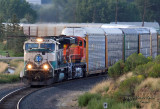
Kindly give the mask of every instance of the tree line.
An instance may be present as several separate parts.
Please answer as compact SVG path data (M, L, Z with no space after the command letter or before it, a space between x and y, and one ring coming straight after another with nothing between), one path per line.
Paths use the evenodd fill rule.
M53 4L46 6L40 6L37 12L38 16L38 21L41 22L77 22L81 23L81 22L85 23L86 22L103 23L107 23L116 21L116 20L120 22L134 22L139 21L137 22L144 21L151 22L156 21L160 23L160 18L159 13L160 15L160 10L159 5L160 7L160 1L158 0L97 0L53 0ZM116 11L117 13L117 18L116 15Z
M146 21L151 22L156 21L160 23L160 10L159 5L160 7L160 1L158 0L97 0L51 0L53 1L51 4L47 5L32 5L25 1L27 0L0 0L0 18L2 18L4 23L5 22L11 22L12 15L16 15L20 22L26 23L45 22L71 22L84 23L88 22L101 23L107 23L117 21L122 22L124 22Z

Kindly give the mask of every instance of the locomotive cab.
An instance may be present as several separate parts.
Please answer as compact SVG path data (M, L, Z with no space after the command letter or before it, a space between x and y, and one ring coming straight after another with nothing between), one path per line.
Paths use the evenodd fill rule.
M56 51L58 48L58 44L55 40L51 39L39 38L31 38L31 39L25 42L24 45L24 70L23 79L25 83L33 85L43 85L52 83L54 74L54 70L57 66L56 57Z

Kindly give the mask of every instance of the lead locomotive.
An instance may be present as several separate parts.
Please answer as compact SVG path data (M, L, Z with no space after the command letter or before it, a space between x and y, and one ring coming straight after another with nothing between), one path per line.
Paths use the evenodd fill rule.
M51 37L47 37L31 38L27 41L24 44L24 71L22 75L23 80L26 84L33 85L48 85L52 83L67 79L79 78L85 76L86 69L85 54L85 41L83 38L79 37L55 36L56 37L52 36Z

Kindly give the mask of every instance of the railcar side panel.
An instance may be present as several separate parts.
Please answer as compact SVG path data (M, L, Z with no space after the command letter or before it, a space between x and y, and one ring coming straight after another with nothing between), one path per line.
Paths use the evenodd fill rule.
M124 31L123 32L124 36L124 43L123 41L124 49L124 55L123 53L124 57L123 55L125 61L130 55L134 53L138 53L138 35L136 31L134 30L136 29L128 28L124 28L120 30Z
M108 64L107 62L109 68L111 66L114 64L119 60L121 60L123 56L122 57L123 53L123 34L121 30L120 29L112 28L102 28L105 32L105 34L107 38L107 47L106 45L108 56L107 55Z
M90 35L88 38L88 68L89 72L91 71L105 69L105 37L104 35L100 36L102 35Z
M154 59L157 55L157 50L158 42L157 44L158 36L157 31L155 29L151 28L149 28L150 30L150 35L151 49L151 55Z
M140 48L139 52L141 53L146 57L150 56L151 53L150 48L151 48L150 41L150 34L148 29L144 28L137 28L135 29L139 35L139 42L140 40L139 45L139 50Z

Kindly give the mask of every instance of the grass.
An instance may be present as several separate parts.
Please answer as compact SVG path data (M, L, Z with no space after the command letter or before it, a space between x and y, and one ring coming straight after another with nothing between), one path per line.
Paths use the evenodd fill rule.
M19 75L20 74L0 74L0 84L3 83L11 83L16 82L20 80Z
M134 102L129 102L117 103L113 104L110 109L136 109L139 104L133 101Z
M1 73L5 72L8 67L8 64L3 62L0 62L0 73Z
M90 99L95 99L99 100L101 97L101 95L100 94L96 94L86 93L85 94L79 97L78 99L78 103L80 107L84 107L88 105L88 103L92 100Z
M5 45L5 43L1 42L0 43L0 55L5 56L6 56L6 51L3 50L3 49Z
M135 91L137 92L138 91L143 88L146 88L147 86L147 88L152 90L153 91L160 91L160 78L148 78L146 79L137 87Z
M8 52L10 57L14 57L15 56L13 51L11 50L4 50L0 49L0 55L5 56L8 54L5 52Z
M103 105L105 104L103 103L107 103L108 108L111 109L136 109L136 108L139 104L136 102L135 101L131 102L125 102L121 103L121 102L119 103L113 99L111 98L106 98L96 94L86 93L84 95L80 96L78 100L79 102L80 107L86 107L87 105L87 109L104 109Z
M10 83L19 81L21 79L19 78L20 76L19 77L20 73L23 69L24 68L24 64L23 60L10 60L12 61L8 61L0 62L0 72L1 72L0 75L0 84L3 83ZM10 66L15 68L15 73L13 74L4 74L3 72L7 69L8 65L7 63L9 63ZM2 65L4 67L1 68Z
M5 40L4 42L0 42L0 55L5 56L8 54L5 52L8 52L10 57L20 57L25 55L22 53L18 53L18 54L14 52L13 51L13 50L4 49L7 48L5 46L7 42Z
M108 81L104 81L100 83L99 83L93 87L90 91L90 93L103 93L104 91L107 92L112 81L113 80L106 80Z
M15 70L15 74L20 74L20 73L24 68L24 64L23 60L11 60L9 63L11 67L15 67L16 69Z
M18 67L20 62L23 62L23 60L19 59L14 59L10 61L9 62L10 66L17 67Z
M15 70L15 74L21 74L19 73L23 70L24 66L24 63L22 62L18 62L18 65Z
M116 82L119 84L123 81L127 79L128 78L132 77L134 75L132 74L134 73L130 72L126 74L124 74L117 79Z

